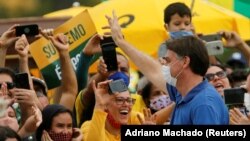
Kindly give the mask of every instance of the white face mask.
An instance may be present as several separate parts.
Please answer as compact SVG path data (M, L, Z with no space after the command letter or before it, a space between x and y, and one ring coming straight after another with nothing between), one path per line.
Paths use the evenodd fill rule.
M177 79L171 76L170 67L171 66L167 66L163 65L162 68L162 72L164 76L164 78L167 82L169 84L175 87L176 87Z
M170 96L164 95L160 95L162 96L159 96L151 100L150 101L150 108L154 110L158 111L167 106L171 104L172 102L169 97Z
M162 68L162 72L164 76L164 78L167 82L168 84L173 86L176 87L177 79L178 76L181 74L182 70L176 75L176 77L172 77L170 70L170 66L169 65L167 66L163 65ZM171 66L175 64L176 62L177 64L177 60L175 63L171 64Z

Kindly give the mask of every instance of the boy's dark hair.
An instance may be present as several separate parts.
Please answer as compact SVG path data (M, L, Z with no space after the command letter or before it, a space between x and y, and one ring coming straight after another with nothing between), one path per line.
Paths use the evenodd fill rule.
M180 17L182 17L186 16L190 17L190 22L192 18L192 17L190 8L186 5L184 3L178 2L174 2L176 3L173 3L167 6L164 11L164 23L170 24L169 23L170 21L172 16L177 13Z

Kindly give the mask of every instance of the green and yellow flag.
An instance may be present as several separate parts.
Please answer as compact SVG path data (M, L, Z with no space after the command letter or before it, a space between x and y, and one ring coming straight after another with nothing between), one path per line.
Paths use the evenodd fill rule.
M68 42L70 46L69 51L71 59L71 61L75 70L77 65L79 61L80 53L91 36L93 36L97 32L94 24L87 10L86 10L74 17L69 20L54 30L54 34L60 33L64 33L68 38ZM34 59L46 82L49 89L54 88L60 85L61 77L61 73L59 57L58 53L56 49L50 41L43 37L31 44L30 48L30 52Z

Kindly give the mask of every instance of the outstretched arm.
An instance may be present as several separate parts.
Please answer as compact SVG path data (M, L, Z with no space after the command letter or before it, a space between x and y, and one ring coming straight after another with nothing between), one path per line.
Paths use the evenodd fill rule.
M233 32L225 31L220 31L219 33L223 36L226 41L226 47L234 47L236 48L243 53L243 54L246 58L248 62L248 66L250 66L250 48L246 42L244 42L237 33L232 31Z
M97 60L97 58L100 54L101 53L100 42L101 36L100 36L97 34L96 34L91 37L81 53L80 60L79 58L79 63L77 67L76 71L78 86L78 92L79 92L84 88L86 87L88 81L87 76L88 78L88 71L90 64Z
M74 106L75 99L77 94L77 81L75 72L73 68L68 50L69 47L68 42L67 36L66 36L62 34L58 34L54 37L50 37L50 38L57 50L59 54L59 58L60 60L62 73L61 88L61 92L62 94L59 103L72 111Z
M161 64L148 55L138 50L124 39L122 34L121 29L118 23L118 19L115 13L113 11L113 17L106 16L107 19L110 27L104 27L104 29L109 28L111 29L111 33L113 38L115 42L128 56L135 64L139 69L152 83L158 87L163 91L166 91L166 81L163 79L160 78L164 78L161 69Z

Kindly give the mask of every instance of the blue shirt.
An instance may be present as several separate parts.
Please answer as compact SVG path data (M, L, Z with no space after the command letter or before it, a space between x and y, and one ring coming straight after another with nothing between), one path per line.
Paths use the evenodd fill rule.
M167 89L169 93L171 100L176 102L176 106L173 112L171 122L172 125L228 125L229 123L229 115L228 110L222 99L220 95L212 85L205 79L204 81L203 81L192 89L185 97L182 97L175 87L172 86L167 84Z

